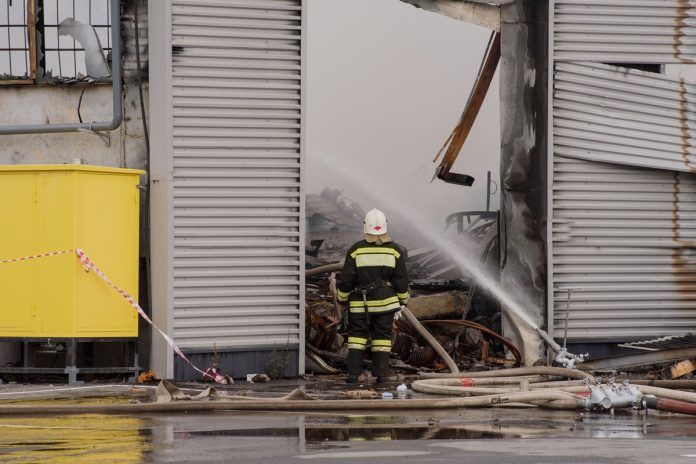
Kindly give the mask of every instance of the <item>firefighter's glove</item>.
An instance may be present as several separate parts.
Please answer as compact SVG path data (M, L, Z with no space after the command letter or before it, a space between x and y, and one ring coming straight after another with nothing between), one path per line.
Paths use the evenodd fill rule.
M403 305L399 310L394 313L394 322L396 322L400 320L403 316Z

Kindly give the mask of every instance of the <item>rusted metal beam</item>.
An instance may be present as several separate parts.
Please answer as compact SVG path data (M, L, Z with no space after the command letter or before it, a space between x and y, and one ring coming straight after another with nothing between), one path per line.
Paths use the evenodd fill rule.
M493 30L500 30L500 8L492 4L498 4L507 3L510 1L498 2L492 0L487 2L452 0L401 0L402 2L410 4L422 9L429 11L462 21L475 24Z
M499 32L493 32L481 68L469 99L458 123L436 157L435 162L440 154L445 151L444 157L436 169L435 176L447 182L469 186L473 184L474 179L464 174L455 174L450 171L460 152L472 128L484 101L494 76L500 60L501 44Z

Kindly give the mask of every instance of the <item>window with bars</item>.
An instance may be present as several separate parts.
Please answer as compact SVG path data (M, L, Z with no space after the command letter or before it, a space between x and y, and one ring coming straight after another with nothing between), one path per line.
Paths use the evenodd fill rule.
M4 8L0 8L0 84L97 82L110 79L111 24L110 9L110 0L0 0L0 4L5 3Z

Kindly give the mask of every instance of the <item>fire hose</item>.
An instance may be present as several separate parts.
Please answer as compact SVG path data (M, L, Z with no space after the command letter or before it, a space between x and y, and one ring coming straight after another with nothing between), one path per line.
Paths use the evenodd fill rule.
M518 406L522 404L557 409L578 409L582 401L582 397L570 393L553 391L529 391L462 398L389 400L334 400L253 398L243 399L207 401L179 401L168 403L102 404L29 405L0 405L0 415L38 415L93 414L128 414L218 411L231 410L262 411L359 411L392 410L455 409L461 408Z
M585 410L625 408L650 409L696 415L696 393L669 389L650 385L634 385L627 382L618 384L610 380L604 384L590 375L580 371L549 367L531 367L459 374L426 374L411 384L413 391L429 394L456 396L448 398L416 398L400 400L349 400L341 399L323 400L315 399L297 390L283 398L258 398L220 395L217 399L206 401L177 401L165 403L19 405L15 404L0 404L0 415L116 414L167 413L188 411L196 412L234 410L257 411L351 411L442 409L453 409L479 407L536 407L548 409ZM692 381L677 384L671 381L672 386L689 387Z
M448 374L422 374L420 379L413 382L411 388L415 391L428 394L453 395L469 397L512 394L516 392L549 392L564 393L583 397L581 402L584 409L610 409L632 407L642 409L650 409L696 415L696 393L671 389L647 384L655 381L635 381L632 385L629 379L617 384L612 378L605 384L585 372L544 366L495 371L473 372L458 375ZM693 388L693 381L671 381L664 384L676 388ZM554 380L563 377L570 380Z

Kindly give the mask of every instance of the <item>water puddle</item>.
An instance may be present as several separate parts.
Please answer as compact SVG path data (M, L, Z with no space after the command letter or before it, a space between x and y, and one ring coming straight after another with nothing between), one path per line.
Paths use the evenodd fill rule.
M137 418L121 417L104 417L93 415L80 416L33 418L0 418L0 461L5 462L49 462L58 464L105 463L142 463L149 448L149 430L145 428L143 420Z
M290 455L303 450L339 450L354 446L359 442L431 441L474 442L514 439L616 439L696 439L696 424L688 417L653 414L647 418L640 413L627 411L614 415L594 413L554 412L535 410L488 410L434 411L429 414L358 415L228 412L209 414L156 414L141 418L135 417L88 415L57 417L0 417L0 461L5 462L99 463L182 462L205 460L205 456L213 450L225 450L225 454L242 450L256 456Z

